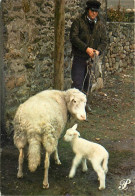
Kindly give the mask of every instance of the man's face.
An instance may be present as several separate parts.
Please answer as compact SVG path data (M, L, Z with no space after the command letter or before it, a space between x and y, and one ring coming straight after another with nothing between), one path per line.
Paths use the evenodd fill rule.
M99 12L93 11L89 9L88 14L89 18L93 20L97 17L98 13Z

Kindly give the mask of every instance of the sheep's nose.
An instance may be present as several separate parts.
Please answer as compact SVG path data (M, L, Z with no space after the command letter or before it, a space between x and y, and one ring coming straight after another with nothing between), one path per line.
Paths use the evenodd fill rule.
M81 115L82 120L86 120L86 115Z

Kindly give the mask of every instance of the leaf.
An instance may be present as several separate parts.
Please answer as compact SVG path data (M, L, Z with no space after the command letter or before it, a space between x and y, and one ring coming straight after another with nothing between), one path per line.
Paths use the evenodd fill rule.
M100 138L96 138L95 137L96 141L100 141Z

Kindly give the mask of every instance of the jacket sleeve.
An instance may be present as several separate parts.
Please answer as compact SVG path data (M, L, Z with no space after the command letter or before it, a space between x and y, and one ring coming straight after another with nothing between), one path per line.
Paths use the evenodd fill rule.
M106 28L104 24L102 24L100 34L101 32L100 39L100 44L98 46L97 50L99 50L101 54L105 51L107 44L107 35Z
M80 24L79 18L77 21L77 19L72 23L70 33L70 40L72 44L72 46L83 52L86 52L86 50L88 46L88 45L79 38L79 34Z

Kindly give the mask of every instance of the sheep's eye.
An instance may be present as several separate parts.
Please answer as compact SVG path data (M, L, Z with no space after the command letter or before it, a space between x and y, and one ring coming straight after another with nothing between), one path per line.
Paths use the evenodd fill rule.
M76 103L76 100L73 100L74 103Z

